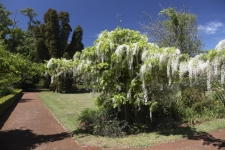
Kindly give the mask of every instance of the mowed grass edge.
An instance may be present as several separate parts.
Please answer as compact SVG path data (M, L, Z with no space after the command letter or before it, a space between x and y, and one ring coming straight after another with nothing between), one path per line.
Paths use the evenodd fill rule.
M79 134L75 134L74 137L78 142L88 145L107 148L117 148L140 147L148 147L153 145L172 141L180 139L186 137L189 133L193 134L201 132L208 132L225 128L225 119L219 119L215 120L191 127L192 128L184 128L181 130L173 130L165 132L161 132L143 133L134 135L130 135L122 138L113 138L105 137L90 135ZM86 108L91 108L96 109L94 102L94 98L92 93L72 94L63 94L48 92L41 92L39 95L40 98L44 103L60 122L68 131L72 132L78 129L77 115L81 114L79 113Z

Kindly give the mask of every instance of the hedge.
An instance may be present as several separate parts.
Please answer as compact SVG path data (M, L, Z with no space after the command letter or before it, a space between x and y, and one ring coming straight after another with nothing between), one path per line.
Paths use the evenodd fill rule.
M15 102L22 94L22 90L20 89L16 90L15 91L15 92L6 96L5 96L1 98L0 99L0 116Z

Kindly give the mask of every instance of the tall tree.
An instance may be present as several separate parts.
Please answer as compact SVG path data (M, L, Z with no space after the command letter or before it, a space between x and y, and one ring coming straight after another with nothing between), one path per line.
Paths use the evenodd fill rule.
M4 39L5 42L7 37L6 36L10 33L10 29L9 27L13 25L13 21L8 17L13 13L5 9L7 8L1 3L0 4L0 22L1 20L0 27L0 39Z
M44 62L44 60L46 60L50 59L49 53L47 48L45 44L45 35L44 37L45 31L45 26L46 25L42 24L39 26L35 26L33 29L35 40L35 49L37 53L39 61Z
M60 43L60 56L64 56L63 55L66 50L67 45L68 47L68 43L67 43L70 33L72 30L69 24L70 19L69 18L69 13L67 12L60 12L58 16L59 18L60 31L59 35Z
M196 15L189 13L186 12L185 9L180 9L182 10L178 11L174 8L170 7L167 8L160 11L159 16L155 21L150 14L146 13L145 14L147 18L148 22L148 24L141 24L142 28L147 32L150 41L157 44L161 47L168 47L173 46L181 50L182 53L185 53L190 55L194 54L199 53L202 46L201 40L198 34Z
M23 47L25 43L23 42L27 39L25 37L26 33L20 28L13 28L11 29L10 30L10 31L8 35L9 35L6 44L7 42L7 48L10 52L15 53L19 53L25 55L27 55L27 51L26 53L23 49L20 48Z
M31 8L25 8L27 9L23 9L19 10L23 15L28 17L29 21L28 22L28 30L32 31L35 25L41 24L40 23L40 21L36 20L34 20L34 17L38 16L37 15L36 11L35 13L34 10Z
M7 51L7 48L3 40L0 40L0 85L0 89L11 86L13 83L21 88L21 85L24 85L28 83L30 86L32 81L35 81L33 79L41 70L42 67L43 69L43 65L37 64L29 60L24 58L21 54L14 54Z
M84 46L82 42L83 30L81 26L79 24L74 31L72 37L72 39L68 47L68 50L67 50L71 58L72 58L75 53L78 52L82 52L80 51L84 49Z
M50 57L55 58L59 58L60 56L60 45L59 38L60 28L58 19L58 15L56 10L50 8L44 15L45 29L45 41L46 47L47 47L49 51Z
M1 19L0 28L0 39L3 39L8 51L15 53L19 53L27 57L29 54L29 57L32 56L32 60L34 60L35 54L32 53L33 47L32 47L34 43L33 43L32 39L28 38L30 37L28 32L23 31L21 28L16 27L15 23L16 25L15 17L13 22L9 17L12 13L6 9L2 3L0 3L0 21ZM16 15L15 16L16 18Z
M23 45L22 45L18 48L21 54L25 55L29 60L35 61L37 62L38 60L37 53L35 49L35 42L33 30L34 26L39 25L40 23L40 21L34 19L37 15L37 13L33 11L35 10L31 8L27 8L19 10L20 13L25 16L28 17L28 22L27 31L24 32L24 34Z

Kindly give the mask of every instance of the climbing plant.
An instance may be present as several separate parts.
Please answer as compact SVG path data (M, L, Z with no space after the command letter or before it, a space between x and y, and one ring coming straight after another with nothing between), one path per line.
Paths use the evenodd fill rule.
M80 76L93 91L99 91L100 95L96 99L96 103L99 107L110 108L118 108L118 111L124 110L125 118L132 125L132 114L137 112L148 105L149 111L148 117L152 118L152 112L157 109L158 103L167 102L172 103L175 99L177 94L180 89L180 84L188 78L188 83L190 87L204 77L207 83L206 89L210 90L212 80L218 80L222 83L224 83L225 69L224 63L225 57L225 50L212 50L207 54L200 54L190 58L188 54L181 54L179 49L172 47L160 48L156 45L148 42L148 38L137 31L126 29L122 29L119 27L112 31L103 31L95 42L93 46L85 49L81 52L75 54L73 60L59 59L51 59L47 65L48 70L52 76L52 78L64 75L69 73L75 77Z

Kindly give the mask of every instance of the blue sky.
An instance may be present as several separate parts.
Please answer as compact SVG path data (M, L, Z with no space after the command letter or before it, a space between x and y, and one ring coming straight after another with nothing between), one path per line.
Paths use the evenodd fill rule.
M106 29L110 31L114 29L118 26L125 28L142 31L139 22L146 23L147 21L142 13L145 11L154 15L152 16L157 16L157 15L161 9L161 6L166 9L169 6L175 6L180 10L184 4L187 11L188 9L191 13L196 14L198 23L199 32L202 37L202 41L204 45L204 50L208 50L213 49L220 40L225 39L225 0L156 0L89 0L0 0L7 9L14 13L19 10L29 7L34 9L34 11L39 15L35 18L43 23L43 16L46 11L50 8L56 9L58 13L61 11L67 11L70 15L70 24L73 30L74 30L77 25L81 25L83 29L83 42L85 47L92 46L98 35L102 31ZM18 26L25 30L26 30L27 26L27 18L18 13L15 20L19 20ZM13 14L11 17L14 18Z

